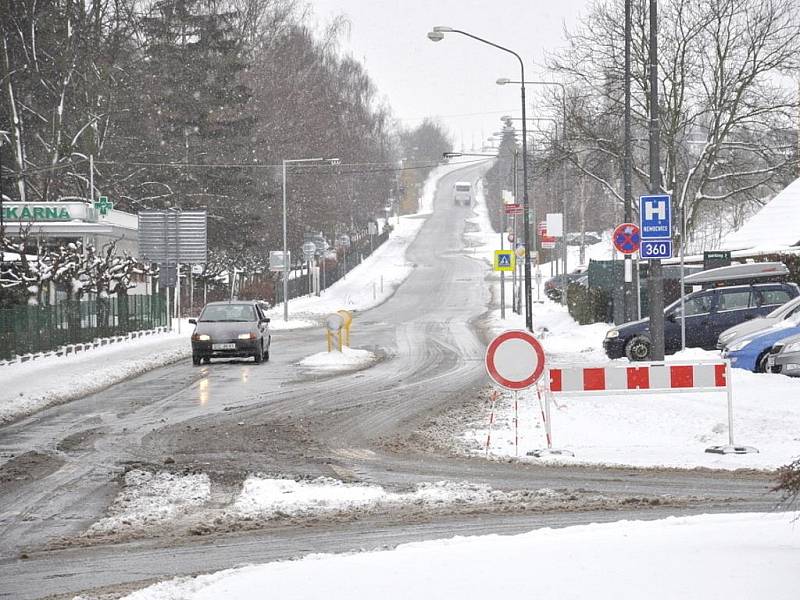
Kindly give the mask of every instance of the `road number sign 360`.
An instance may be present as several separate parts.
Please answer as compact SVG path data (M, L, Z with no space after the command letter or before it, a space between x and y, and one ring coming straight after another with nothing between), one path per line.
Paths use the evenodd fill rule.
M530 332L522 330L511 330L502 333L493 339L487 349L485 360L486 371L494 382L504 388L511 390L521 390L532 386L539 380L543 373L545 364L545 356L542 346Z

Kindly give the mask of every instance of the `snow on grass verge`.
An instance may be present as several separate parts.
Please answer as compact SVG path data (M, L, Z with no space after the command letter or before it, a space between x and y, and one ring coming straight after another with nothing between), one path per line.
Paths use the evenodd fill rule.
M337 350L330 352L321 352L307 357L298 362L299 366L311 369L329 371L339 371L359 369L371 365L376 359L376 355L367 350L351 348L344 346L341 352Z
M451 539L405 544L391 550L338 555L318 554L295 560L236 568L194 578L182 578L160 583L126 596L124 600L253 600L263 598L266 589L271 597L287 600L323 597L330 600L474 598L519 597L619 600L701 598L708 600L732 600L760 598L791 600L797 597L800 530L792 521L792 513L754 513L673 517L652 521L624 521L553 529L545 528L514 536L455 537Z
M176 332L161 333L99 347L79 353L65 356L54 356L0 367L0 424L31 414L46 407L82 397L129 378L187 357L191 355L190 335L193 328L186 323L180 335Z
M109 509L109 515L91 526L84 535L88 537L131 530L139 530L169 521L206 502L210 496L211 486L208 474L192 474L182 475L165 472L153 473L136 469L124 474L124 488L118 495Z

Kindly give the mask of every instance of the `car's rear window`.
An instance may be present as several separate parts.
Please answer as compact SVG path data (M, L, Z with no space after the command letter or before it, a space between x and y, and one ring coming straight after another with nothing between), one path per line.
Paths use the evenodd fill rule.
M470 185L457 185L455 186L457 191L470 191L471 187Z
M786 290L780 289L774 289L772 290L767 290L761 291L762 306L775 305L781 305L792 299Z
M231 304L229 305L210 305L206 307L200 317L200 321L255 321L255 313L253 305L239 304Z

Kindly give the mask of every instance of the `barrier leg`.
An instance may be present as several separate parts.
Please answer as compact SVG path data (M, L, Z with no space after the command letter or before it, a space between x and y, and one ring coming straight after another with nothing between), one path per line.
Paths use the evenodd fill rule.
M543 418L545 426L547 448L534 450L527 453L528 456L539 457L548 455L569 456L574 456L574 453L568 450L553 448L552 441L551 415L550 406L550 393L549 389L545 389L544 396L544 403ZM539 386L537 383L536 390L540 405L540 410L542 405L542 394Z
M518 440L519 436L518 431L518 393L516 390L514 393L514 415L515 437L515 456L518 457Z
M485 454L486 458L488 458L489 449L492 430L494 421L495 405L497 398L501 395L495 390L493 390L490 397L491 399L491 406L490 411L489 426L486 443Z
M759 453L756 448L749 446L738 446L734 443L733 422L733 410L732 387L731 371L730 362L726 360L725 371L725 382L726 386L729 439L728 445L722 446L713 446L706 449L705 453L726 454L736 454Z

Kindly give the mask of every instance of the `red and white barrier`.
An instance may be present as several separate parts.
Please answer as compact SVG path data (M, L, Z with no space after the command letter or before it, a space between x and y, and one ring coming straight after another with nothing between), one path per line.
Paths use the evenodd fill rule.
M549 368L549 388L552 393L598 393L642 391L680 391L713 390L724 391L729 390L728 381L728 365L725 360L676 363L639 363L635 365L619 364L610 364L576 367Z
M730 364L726 359L706 361L658 362L642 363L609 363L600 365L556 367L548 369L548 391L554 395L626 395L632 393L646 393L725 392L727 396L729 436L729 445L709 447L706 452L723 454L757 452L756 448L735 445L733 433L733 409ZM551 437L549 410L546 409L548 445Z

